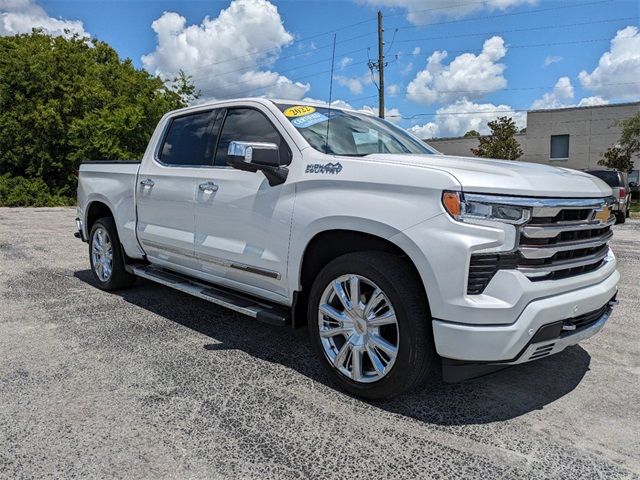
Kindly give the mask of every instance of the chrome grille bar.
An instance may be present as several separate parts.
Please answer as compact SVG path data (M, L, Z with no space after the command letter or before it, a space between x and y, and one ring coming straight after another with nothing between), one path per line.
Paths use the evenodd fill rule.
M554 238L563 232L580 231L598 229L609 227L615 224L616 218L612 215L606 223L596 222L591 221L587 222L580 221L574 222L560 222L548 225L540 224L530 224L526 225L521 229L521 233L528 238Z
M604 234L598 237L593 237L585 240L566 242L560 242L548 245L532 246L520 246L520 252L525 259L542 259L549 258L559 252L591 248L599 247L605 244L613 236L613 232L609 230Z
M546 276L553 272L579 267L588 266L600 262L606 258L609 253L610 248L605 248L600 252L575 259L559 261L537 266L518 266L517 270L530 277L541 277Z

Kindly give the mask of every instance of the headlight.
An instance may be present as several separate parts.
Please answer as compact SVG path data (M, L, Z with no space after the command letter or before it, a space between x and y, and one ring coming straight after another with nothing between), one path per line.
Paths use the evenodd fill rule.
M518 224L526 222L530 217L530 208L523 206L511 204L506 201L502 204L499 196L493 195L471 194L464 194L460 192L444 191L442 197L442 202L445 209L454 219L459 221L478 220L498 221L503 223Z

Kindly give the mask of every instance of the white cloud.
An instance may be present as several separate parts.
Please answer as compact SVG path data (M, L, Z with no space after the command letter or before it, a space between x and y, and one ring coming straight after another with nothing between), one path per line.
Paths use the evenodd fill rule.
M599 96L589 96L591 97L586 97L581 99L578 104L579 107L586 106L590 106L605 105L609 103L607 100Z
M413 49L412 54L413 56L419 55L421 52L421 48L418 46L417 46Z
M335 75L334 78L341 86L347 87L352 94L358 95L362 93L364 86L368 85L372 83L372 81L370 73L366 73L358 77L350 77Z
M563 60L563 56L547 56L544 61L543 63L543 67L546 67L552 64L557 63Z
M611 42L610 49L601 56L598 66L590 73L586 71L581 71L578 77L583 87L597 94L606 99L638 100L640 96L640 33L637 26L629 26L618 31Z
M418 25L428 24L441 17L460 18L475 12L486 10L490 11L501 10L505 10L511 7L527 4L532 5L536 4L538 0L489 0L469 2L463 2L447 0L432 0L428 1L422 0L359 0L363 3L374 6L379 7L401 8L407 10L407 18L409 22Z
M215 18L206 17L200 25L187 25L185 17L173 12L166 12L151 24L157 36L157 45L153 52L142 57L143 66L147 71L165 78L172 78L181 69L192 76L197 89L202 91L204 99L259 95L296 99L302 98L310 89L309 83L292 82L289 78L270 70L281 49L292 42L293 36L285 30L277 8L266 0L234 0Z
M415 125L409 128L410 132L422 138L462 136L469 130L475 130L482 134L491 133L486 123L502 116L512 117L519 129L524 127L526 123L526 113L514 111L509 105L495 105L490 103L478 104L464 98L446 106L438 109L434 120L422 125Z
M414 67L414 66L413 62L410 62L404 66L401 71L402 76L403 75L407 75L410 74Z
M426 68L418 73L414 79L407 85L407 97L417 103L428 104L439 102L451 102L463 98L472 99L479 98L489 93L505 87L507 82L503 75L505 65L497 62L504 57L507 51L502 38L497 35L484 41L482 52L477 55L470 53L465 53L458 56L447 65L442 64L447 55L447 51L436 51L428 58Z
M38 28L51 35L56 36L62 35L67 36L75 34L82 36L88 36L81 21L50 17L44 9L31 0L0 0L0 36L6 36L32 32L32 28Z
M392 84L387 87L387 93L390 95L396 95L398 94L400 90L400 86L396 84Z
M534 101L531 108L534 109L547 109L589 106L601 105L608 104L607 100L599 96L593 96L582 98L577 105L572 102L574 98L574 88L569 78L565 76L558 79L552 91L544 94L541 98Z
M531 108L534 109L543 109L558 108L566 106L566 101L574 98L574 88L569 77L564 76L558 79L554 87L552 92L545 93L540 99L534 101Z
M353 58L349 57L344 57L340 60L339 65L339 66L342 70L353 63Z

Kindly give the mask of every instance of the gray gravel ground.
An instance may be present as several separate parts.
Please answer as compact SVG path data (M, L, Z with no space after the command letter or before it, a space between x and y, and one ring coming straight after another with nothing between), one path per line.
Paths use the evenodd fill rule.
M73 238L74 209L0 209L0 476L7 478L73 477L78 478L466 478L640 478L640 363L638 359L640 296L640 220L617 226L613 244L622 272L620 303L608 325L599 335L556 356L465 383L448 385L436 379L432 389L385 403L367 403L334 390L311 354L304 332L267 326L165 287L142 281L129 291L113 295L96 289L89 271L86 245Z

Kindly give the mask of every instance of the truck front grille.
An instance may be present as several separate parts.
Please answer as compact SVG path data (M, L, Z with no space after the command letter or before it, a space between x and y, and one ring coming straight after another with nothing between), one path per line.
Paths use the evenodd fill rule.
M602 201L591 208L579 208L551 206L535 207L530 220L519 229L518 253L520 258L517 269L534 281L565 278L594 270L601 266L608 253L609 248L607 244L613 234L611 227L615 222L615 216L611 214L606 204Z
M556 280L583 274L597 269L603 265L609 251L608 242L613 234L611 227L615 222L615 216L609 211L609 199L575 200L543 200L531 199L532 204L531 215L527 222L517 227L517 248L514 252L490 254L472 254L470 263L467 294L481 294L497 271L503 269L516 269L533 281Z

